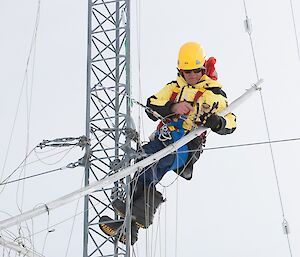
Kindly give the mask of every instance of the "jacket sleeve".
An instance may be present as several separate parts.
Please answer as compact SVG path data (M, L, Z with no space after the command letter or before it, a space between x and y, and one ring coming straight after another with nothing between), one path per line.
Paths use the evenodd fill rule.
M170 101L173 91L177 84L173 83L168 83L170 84L165 85L160 91L147 99L147 105L151 110L155 111L161 115L161 116L165 117L171 114L172 113L170 109L173 103L173 102ZM155 121L158 119L150 113L146 111L146 112L150 119L151 119Z
M221 125L219 130L215 132L221 135L223 135L230 134L234 132L236 128L236 116L232 113L228 113L228 114L221 118Z
M218 102L218 106L217 113L220 112L225 109L228 105L226 94L221 88L208 88L204 97L204 102L208 102L211 106L214 102ZM223 117L222 116L220 129L216 131L215 132L221 135L223 135L230 134L234 132L236 128L236 116L232 113L228 113L228 114Z

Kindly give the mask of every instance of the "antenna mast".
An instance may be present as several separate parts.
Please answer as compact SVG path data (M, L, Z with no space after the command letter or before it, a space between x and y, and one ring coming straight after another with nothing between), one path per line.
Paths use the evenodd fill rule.
M129 142L125 129L131 128L130 103L126 95L130 95L130 0L88 0L88 29L87 62L86 119L86 136L91 140L91 144L87 146L84 160L85 164L85 186L117 172L121 168L129 165L129 161L125 157ZM84 198L84 234L83 257L96 256L130 256L130 244L124 245L118 243L117 238L109 238L101 232L98 222L101 215L106 214L117 219L118 217L111 205L111 193L117 194L120 187L120 180L110 186L88 195ZM130 216L126 224L126 231L130 231ZM127 242L130 242L130 232L126 232ZM127 178L127 192L128 192L130 178Z

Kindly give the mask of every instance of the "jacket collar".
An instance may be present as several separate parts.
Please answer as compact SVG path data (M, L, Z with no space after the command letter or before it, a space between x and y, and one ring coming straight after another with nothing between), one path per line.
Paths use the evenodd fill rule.
M204 88L210 88L215 87L222 88L222 85L216 80L214 80L210 78L206 75L203 75L200 80L196 85L192 86L193 87L197 89ZM177 79L178 80L176 80L179 86L179 87L190 86L183 77L179 73Z

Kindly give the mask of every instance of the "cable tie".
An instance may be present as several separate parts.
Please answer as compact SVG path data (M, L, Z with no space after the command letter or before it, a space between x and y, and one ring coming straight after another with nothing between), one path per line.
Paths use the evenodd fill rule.
M50 211L50 210L48 206L46 205L48 204L44 204L48 215L49 217Z

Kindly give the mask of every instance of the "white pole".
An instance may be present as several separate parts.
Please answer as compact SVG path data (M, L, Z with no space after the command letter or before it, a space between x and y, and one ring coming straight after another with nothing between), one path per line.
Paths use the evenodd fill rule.
M245 101L253 95L251 94L257 90L261 90L261 89L260 85L263 83L263 79L259 79L251 88L247 89L246 93L243 94L232 102L228 107L221 112L220 111L219 115L223 116L230 112L231 112L238 107L241 103Z
M1 244L4 248L8 248L16 252L20 255L20 254L25 256L32 257L44 257L44 256L31 250L21 246L18 244L14 242L9 242L4 239L1 236L0 239L0 246Z
M59 207L79 198L91 193L96 190L102 189L104 187L133 173L138 170L143 168L159 160L165 156L175 151L179 148L203 133L207 128L201 127L193 131L192 131L182 138L158 152L138 162L133 165L122 170L117 173L93 183L88 186L82 188L62 197L55 200L44 205L11 218L4 220L0 222L0 231L7 228L20 223L24 221L48 212ZM223 115L230 112L239 106L243 102L251 96L255 91L260 89L259 85L264 81L260 80L250 88L223 111L219 114Z

